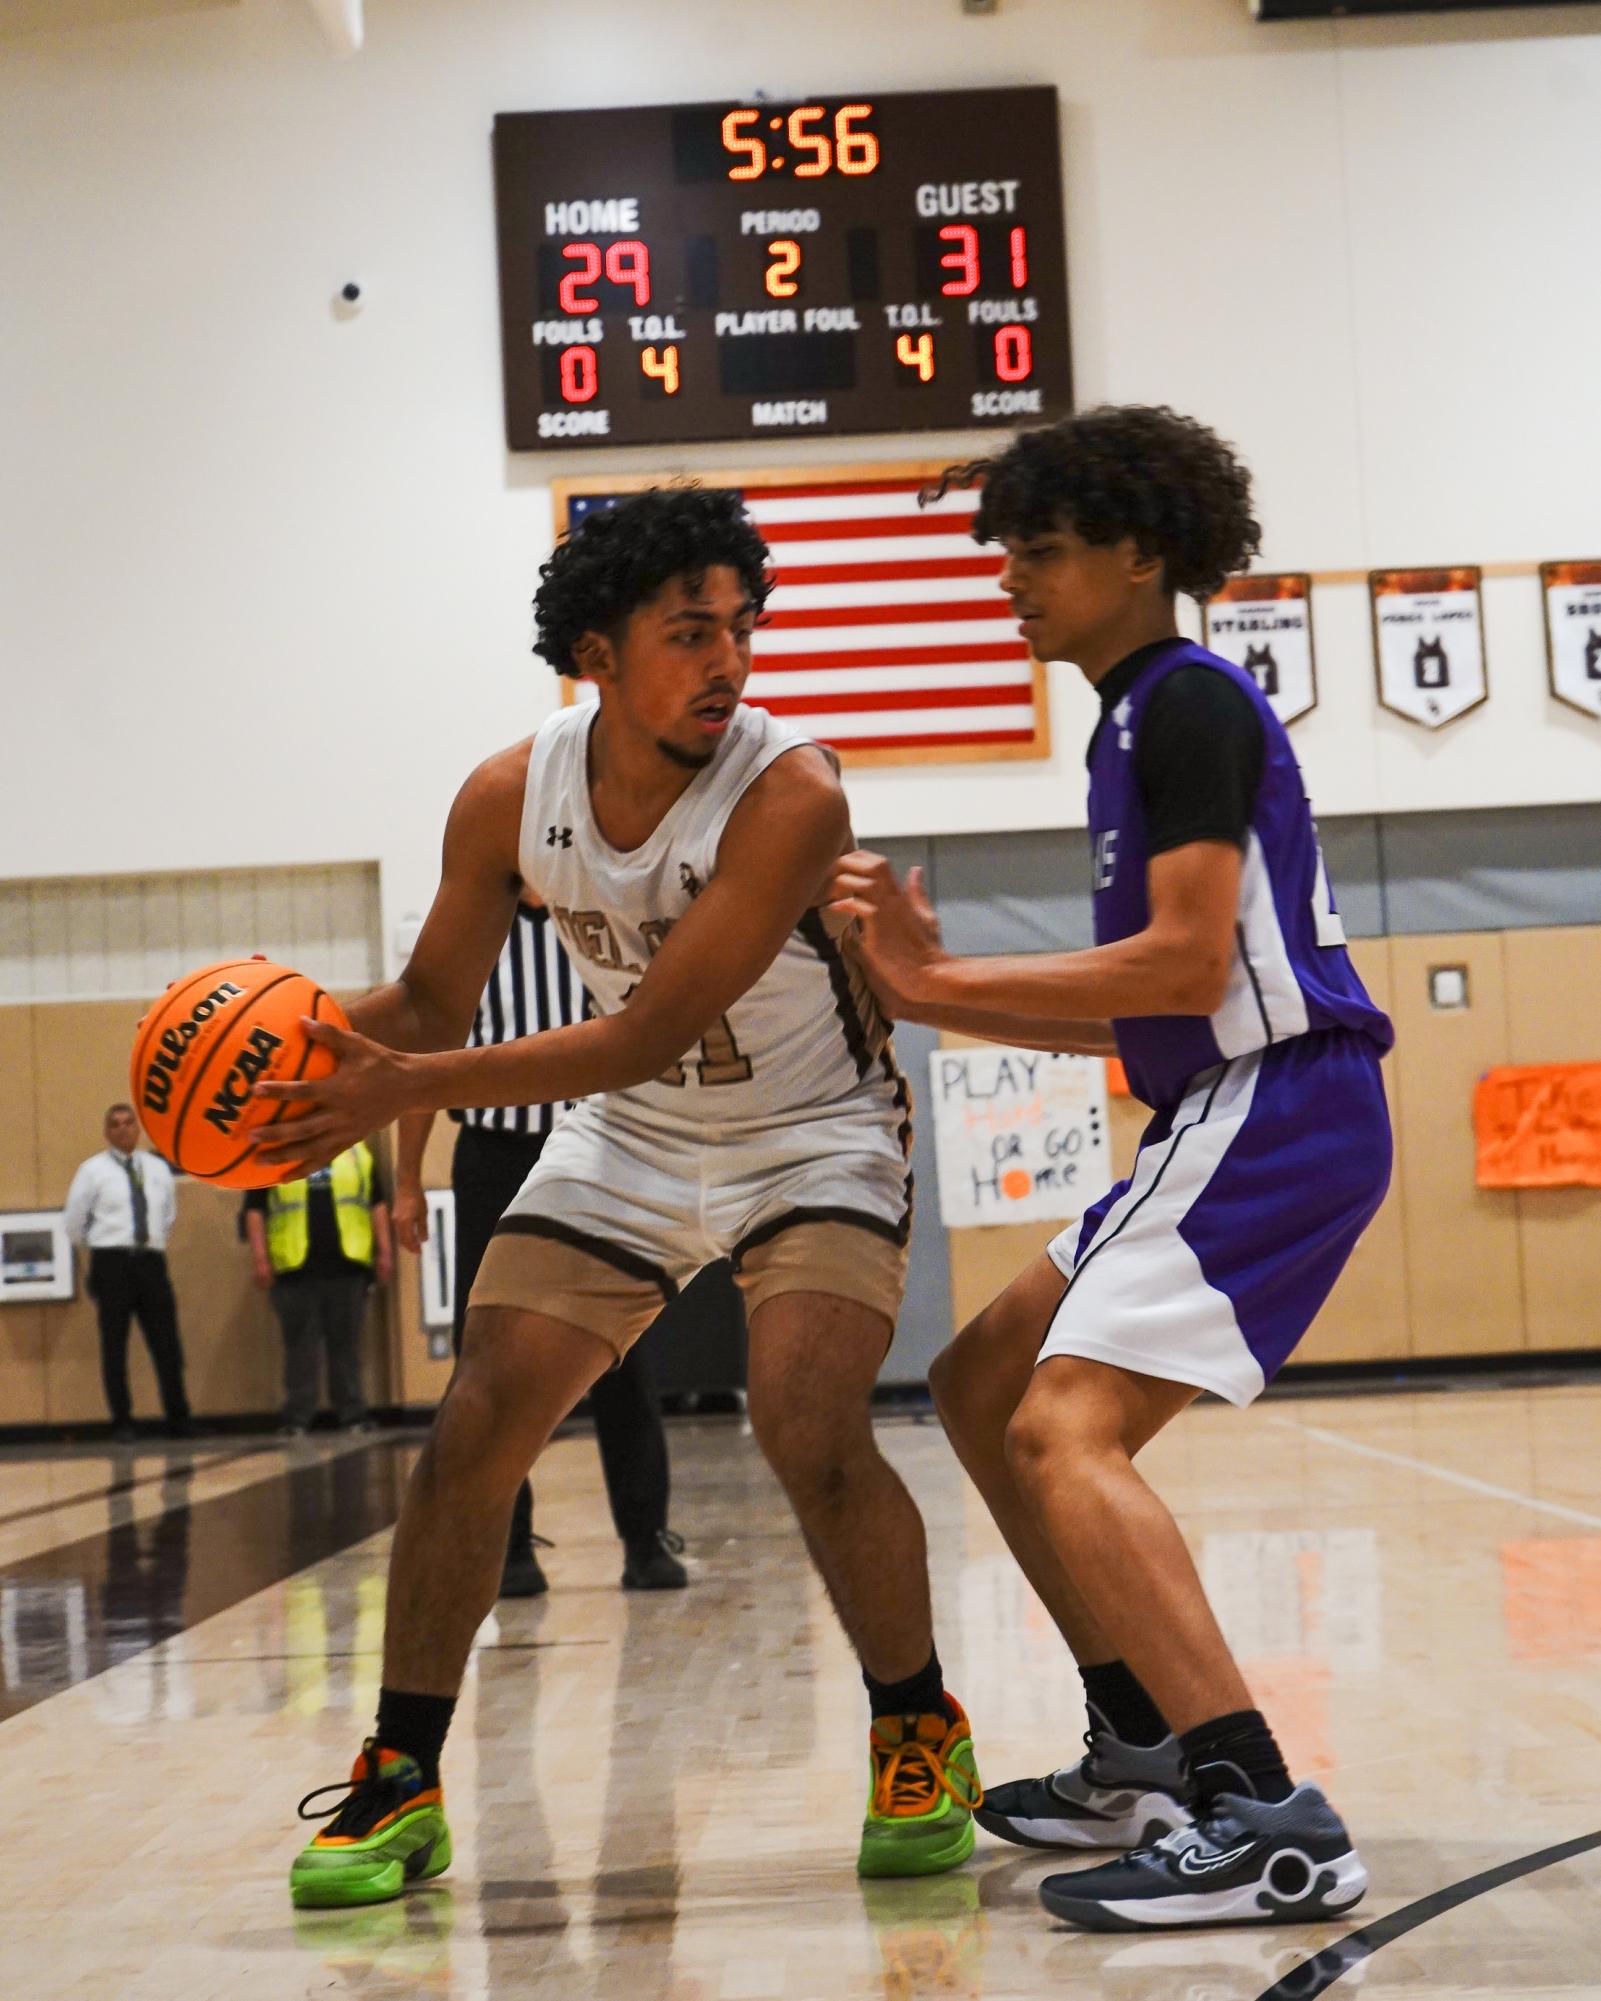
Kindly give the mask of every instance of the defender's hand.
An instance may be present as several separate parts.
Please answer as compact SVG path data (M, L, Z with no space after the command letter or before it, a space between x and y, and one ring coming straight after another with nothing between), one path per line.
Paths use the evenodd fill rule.
M859 929L853 943L877 998L887 1014L913 1019L914 998L923 975L946 957L937 917L925 890L922 869L913 866L903 887L886 859L868 851L854 850L836 864L828 886L831 913L858 920Z
M262 1082L254 1086L254 1097L295 1104L297 1115L260 1129L252 1136L256 1156L272 1165L292 1163L307 1173L328 1164L353 1145L383 1128L409 1106L405 1088L406 1058L352 1031L303 1016L300 1023L306 1035L333 1051L339 1067L325 1078Z

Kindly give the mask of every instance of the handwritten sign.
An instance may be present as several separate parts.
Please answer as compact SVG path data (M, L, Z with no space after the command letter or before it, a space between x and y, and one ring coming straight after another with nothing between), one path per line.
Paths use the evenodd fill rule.
M1476 1088L1474 1102L1478 1185L1485 1188L1601 1187L1601 1063L1502 1067L1487 1072Z
M933 1050L929 1060L942 1222L949 1228L1077 1218L1111 1184L1105 1068L1100 1059L995 1047Z

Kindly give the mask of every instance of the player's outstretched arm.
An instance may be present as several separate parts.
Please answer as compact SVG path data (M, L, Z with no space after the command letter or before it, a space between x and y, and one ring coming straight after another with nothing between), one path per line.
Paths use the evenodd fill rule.
M925 1004L917 1018L923 1025L1001 1043L1056 1053L1099 1055L1115 1053L1115 1039L1109 1022L1093 1021L1051 1022L948 1005ZM907 907L906 916L932 950L944 952L938 917L926 892L922 869L913 865L902 888ZM831 899L845 891L835 887L856 875L859 854L843 856L832 873L826 895ZM873 984L872 968L860 951L858 926L854 922L842 941L846 953L859 960L869 983ZM875 988L875 995L886 1014L893 1014L888 996Z
M1009 1046L1054 1053L1105 1056L1117 1054L1115 1035L1110 1023L1085 1020L1054 1023L1043 1020L951 1006L929 1005L916 1018L923 1025Z
M988 1034L972 1024L987 1017L1049 1024L1070 1032L1077 1025L1135 1015L1201 1015L1214 1013L1223 1001L1232 961L1241 867L1241 852L1229 842L1190 843L1152 859L1146 876L1150 922L1135 936L1079 952L961 959L947 953L883 858L861 850L843 858L831 878L832 909L861 921L859 951L881 1001L895 1017Z
M355 1138L408 1111L551 1102L633 1087L657 1076L686 1053L764 973L819 892L845 840L848 820L843 791L823 758L808 746L781 756L747 791L729 820L712 880L666 936L624 1011L487 1048L407 1055L324 1024L308 1024L306 1032L336 1051L340 1063L333 1076L313 1082L257 1086L258 1095L305 1104L307 1111L268 1128L258 1149L263 1158L321 1163ZM474 999L488 970L474 972Z

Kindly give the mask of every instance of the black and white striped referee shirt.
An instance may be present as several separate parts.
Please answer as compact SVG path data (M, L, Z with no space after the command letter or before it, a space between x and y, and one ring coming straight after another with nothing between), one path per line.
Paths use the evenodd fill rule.
M586 995L546 909L519 904L510 934L481 996L467 1046L472 1048L496 1045L552 1027L572 1024L584 1018ZM520 1136L549 1136L557 1107L542 1105L530 1107L478 1108L451 1112L452 1119L477 1127Z

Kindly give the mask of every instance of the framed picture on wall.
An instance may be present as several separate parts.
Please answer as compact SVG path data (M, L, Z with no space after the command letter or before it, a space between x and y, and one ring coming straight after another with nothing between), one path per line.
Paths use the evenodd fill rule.
M1485 702L1488 695L1481 594L1481 569L1475 565L1429 569L1381 569L1369 575L1379 701L1383 707L1429 729L1438 728Z
M1287 725L1317 706L1317 694L1311 607L1311 577L1303 572L1233 576L1203 608L1205 644L1218 654L1251 674L1281 721Z
M920 507L918 493L944 469L941 462L905 462L697 475L698 484L738 491L771 551L777 582L756 637L745 699L782 716L854 765L937 763L1045 758L1051 752L1046 670L1032 658L999 582L1002 552L973 542L969 530L979 494L962 488ZM553 481L556 534L628 493L661 483L659 475ZM592 698L589 683L564 681L565 700Z
M1601 715L1601 560L1542 562L1540 572L1545 611L1548 671L1552 696L1594 718Z

